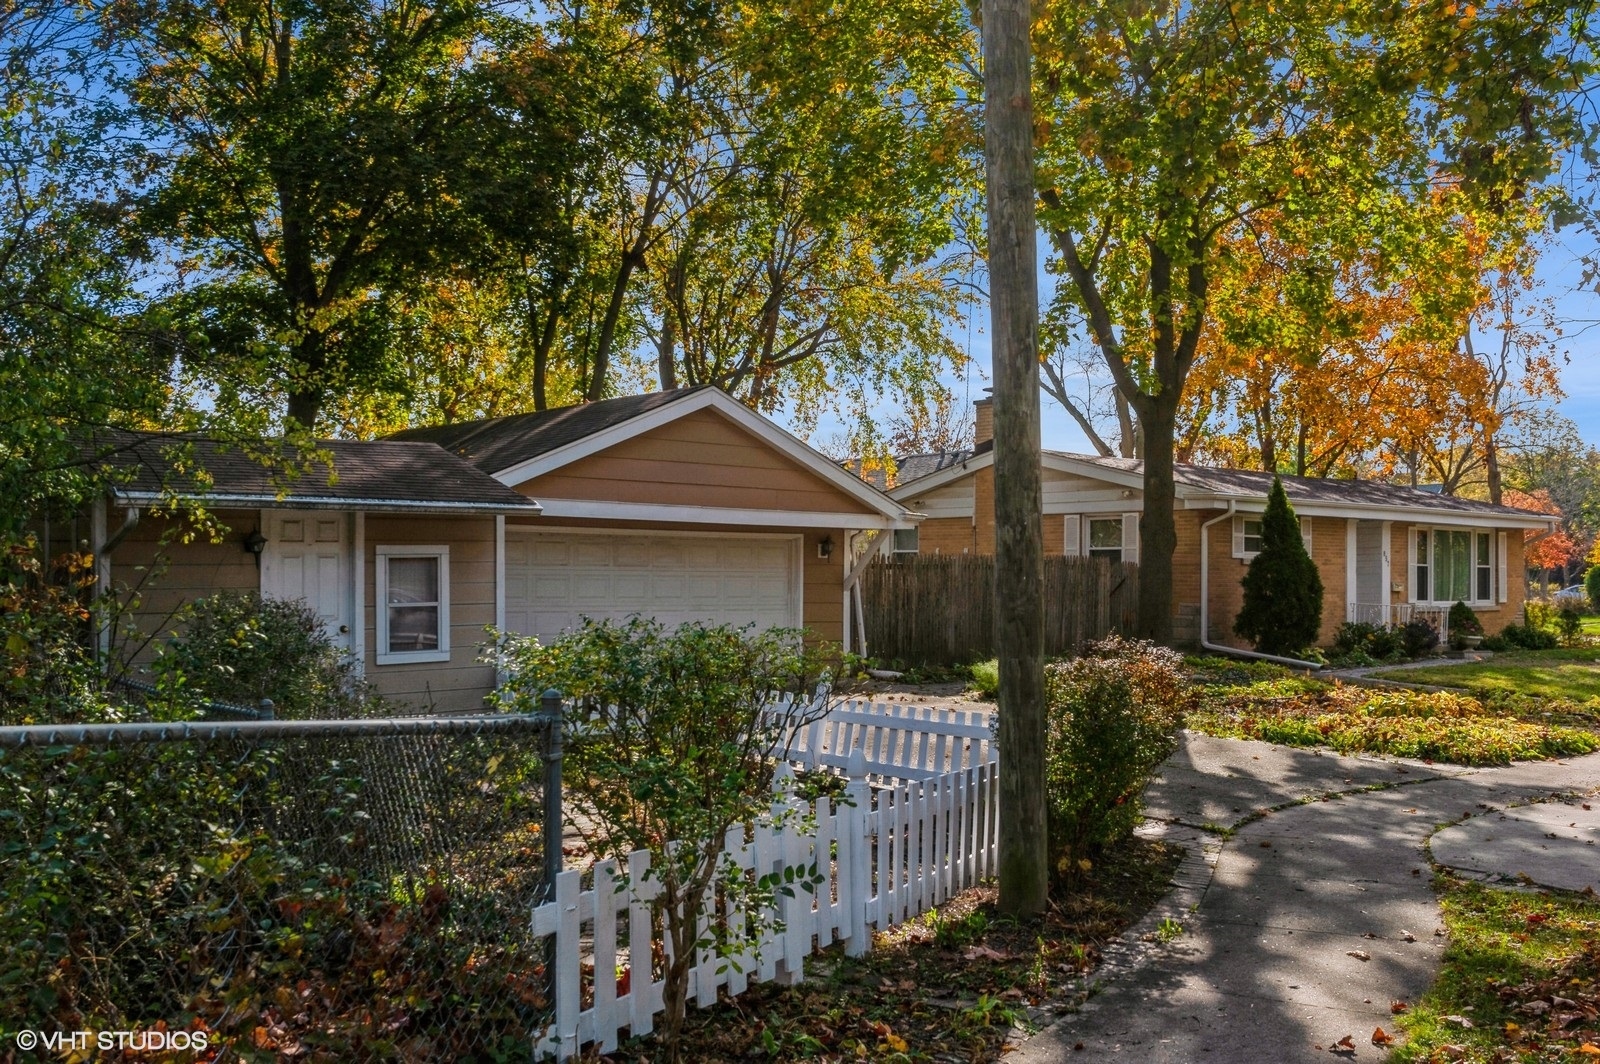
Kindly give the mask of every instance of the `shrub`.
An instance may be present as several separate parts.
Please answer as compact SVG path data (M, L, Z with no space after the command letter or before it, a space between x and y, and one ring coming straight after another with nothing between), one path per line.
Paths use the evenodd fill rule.
M1084 657L1046 667L1046 688L1049 711L1046 778L1050 844L1057 873L1072 877L1105 846L1129 834L1139 821L1144 788L1161 762L1173 752L1189 699L1181 672L1182 658L1171 650L1114 636L1089 646Z
M1556 619L1558 631L1562 643L1569 646L1576 645L1579 640L1582 628L1582 612L1576 605L1564 604L1560 609Z
M1553 632L1525 625L1513 625L1505 626L1492 646L1487 639L1484 645L1493 650L1511 650L1515 649L1538 650L1554 649L1557 645L1557 637Z
M159 685L168 697L205 698L254 706L265 698L273 701L277 716L284 719L343 718L382 714L385 706L359 677L354 665L332 641L312 609L301 601L265 600L253 593L225 592L189 603L176 617L181 632L161 647L154 669Z
M992 699L998 696L999 680L997 658L975 663L969 667L972 690L986 698Z
M1323 586L1315 563L1306 552L1301 533L1279 479L1275 478L1263 517L1260 553L1252 560L1243 581L1244 602L1233 627L1237 634L1251 640L1258 651L1271 654L1291 654L1314 644L1320 629L1323 597Z
M1348 622L1339 626L1334 635L1333 649L1337 655L1349 655L1356 652L1368 653L1368 645L1375 634L1382 629L1378 626L1364 622Z
M702 951L712 951L729 962L774 925L763 915L777 885L767 873L753 882L722 850L729 831L769 816L776 763L772 754L790 728L799 728L826 712L826 699L785 698L785 693L804 695L818 677L827 651L803 649L799 632L778 628L759 633L691 622L669 632L658 621L635 618L623 624L591 621L547 647L532 639L504 637L502 643L508 680L497 696L504 709L537 711L543 691L553 686L580 706L602 710L589 719L570 721L563 770L571 816L592 852L625 868L633 850L651 851L650 877L662 886L657 904L671 945L671 959L665 963L661 1039L671 1060L677 1060L691 969ZM715 890L748 915L741 927L707 919L706 904ZM812 886L817 873L781 868L781 882Z
M45 564L34 540L0 537L0 647L4 647L4 668L0 668L0 725L107 722L122 719L120 709L106 696L104 672L92 654L92 613L105 604L85 603L94 582L92 560L88 555L68 554L56 559L53 566Z
M1527 628L1539 631L1547 632L1553 635L1558 631L1559 624L1557 610L1554 606L1547 602L1529 601L1524 604L1524 621Z
M1483 636L1483 627L1474 610L1463 601L1458 601L1451 606L1447 618L1447 627L1452 636Z
M1347 622L1336 630L1333 647L1333 657L1345 665L1365 665L1389 661L1403 656L1404 644L1401 631L1393 627L1362 622Z
M1429 621L1420 618L1409 621L1399 629L1403 652L1407 658L1421 657L1439 644L1439 634L1437 628Z
M1596 611L1600 611L1600 563L1589 568L1584 577L1584 583L1586 595L1590 609Z

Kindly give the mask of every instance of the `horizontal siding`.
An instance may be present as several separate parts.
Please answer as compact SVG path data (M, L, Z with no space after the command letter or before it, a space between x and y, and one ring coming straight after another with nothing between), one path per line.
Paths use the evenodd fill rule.
M181 542L182 535L193 530L172 519L144 517L110 554L112 589L124 603L136 603L136 608L123 617L118 639L136 643L151 635L163 637L172 630L171 618L186 602L225 591L258 592L261 578L253 555L243 548L243 537L258 526L258 511L223 510L212 513L226 528L218 542L199 534L190 543ZM108 527L120 527L123 512L113 509L108 516ZM136 659L148 660L151 649L146 645Z
M971 518L974 504L974 488L972 478L968 477L958 482L917 497L905 503L913 511L923 513L929 518Z
M532 497L709 506L729 508L868 513L870 508L713 411L699 411L517 486L517 490Z
M366 675L380 693L416 711L469 712L484 710L484 698L494 687L494 669L477 661L488 638L484 629L495 621L495 523L493 517L427 518L368 515L365 522L365 557L362 565L365 594ZM376 550L379 546L442 545L450 547L450 660L444 663L377 664Z
M814 639L829 643L840 643L843 638L843 583L845 567L845 531L840 530L829 533L806 533L802 546L803 595L802 610L803 623ZM818 544L824 536L830 537L833 547L831 558L825 560L818 557Z

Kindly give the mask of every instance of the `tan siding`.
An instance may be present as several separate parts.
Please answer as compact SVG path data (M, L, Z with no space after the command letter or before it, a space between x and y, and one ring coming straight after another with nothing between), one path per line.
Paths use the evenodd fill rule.
M951 518L928 518L919 524L918 542L919 554L961 554L973 552L975 543L974 523L970 517L955 517Z
M470 712L484 709L483 697L493 689L494 669L476 661L487 638L484 629L495 622L494 518L490 517L453 518L368 515L365 521L365 556L362 563L365 609L366 674L380 693L418 711L430 708L440 712ZM376 550L377 546L444 545L450 547L450 661L379 665L377 661Z
M699 411L522 484L516 489L532 497L840 513L870 513L870 508L711 410Z
M804 626L814 639L830 643L842 642L843 636L843 583L845 567L845 530L830 532L806 532L802 546L803 571L802 575L803 593L802 614ZM831 559L818 558L818 544L825 535L831 538L833 546Z
M142 642L142 636L160 636L171 630L171 617L186 602L222 591L258 591L261 579L253 555L243 548L243 537L258 526L258 511L215 510L214 516L228 528L216 543L201 533L188 543L181 542L182 533L194 531L172 519L145 517L111 553L111 581L114 592L125 602L137 603L137 608L124 617L119 637ZM114 529L121 526L123 512L113 508L108 516L108 526ZM150 656L148 646L139 656L142 661Z

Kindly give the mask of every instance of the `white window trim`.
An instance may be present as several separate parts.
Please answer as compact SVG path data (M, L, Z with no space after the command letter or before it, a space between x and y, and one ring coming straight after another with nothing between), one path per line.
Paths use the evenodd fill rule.
M1243 546L1245 539L1244 525L1246 520L1260 522L1264 520L1264 514L1240 514L1233 517L1232 557L1246 561L1252 560L1261 552L1246 550ZM1313 519L1295 513L1295 518L1300 529L1303 543L1308 554L1313 550Z
M1498 564L1497 542L1504 534L1497 535L1494 529L1479 527L1466 528L1448 525L1410 525L1408 529L1408 545L1407 601L1414 605L1444 608L1451 606L1459 600L1476 609L1493 608L1505 601L1505 580L1503 568ZM1429 547L1428 569L1429 593L1433 589L1438 563L1433 545L1435 532L1466 532L1469 536L1469 588L1472 598L1440 600L1417 597L1417 569L1416 538L1418 532L1427 532ZM1489 568L1491 585L1489 598L1477 598L1479 564L1478 557L1479 536L1487 534L1490 538Z
M908 529L893 529L888 532L889 540L889 553L893 556L917 556L920 552L920 529L914 526ZM914 546L908 549L904 549L897 546L899 539L899 533L908 531L914 534Z
M450 661L450 624L449 547L444 545L377 545L375 549L375 578L376 636L375 661L377 665L443 662ZM389 651L388 559L392 557L412 558L433 556L439 563L439 645L437 649L394 653Z

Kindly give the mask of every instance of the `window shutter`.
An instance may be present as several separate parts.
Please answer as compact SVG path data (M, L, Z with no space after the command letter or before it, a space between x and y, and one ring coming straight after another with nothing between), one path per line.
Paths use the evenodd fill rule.
M1299 517L1298 524L1303 544L1308 554L1312 551L1312 533L1313 519L1309 517Z
M1508 602L1508 546L1507 533L1502 531L1497 534L1497 561L1496 586L1496 600L1501 603Z
M1123 513L1122 518L1122 561L1136 564L1139 560L1139 548L1140 544L1139 535L1139 513Z
M1407 553L1407 566L1405 580L1405 585L1408 590L1407 600L1412 602L1421 601L1417 593L1417 568L1418 562L1416 526L1407 526L1406 531Z
M1232 521L1232 556L1236 558L1244 558L1245 552L1244 516L1235 515Z
M1082 555L1081 538L1081 531L1082 519L1080 515L1067 513L1064 517L1064 532L1063 553L1067 556L1078 556Z

